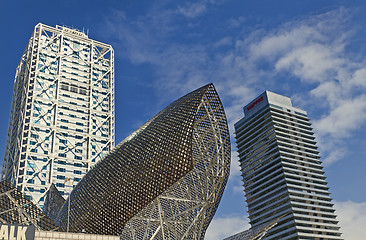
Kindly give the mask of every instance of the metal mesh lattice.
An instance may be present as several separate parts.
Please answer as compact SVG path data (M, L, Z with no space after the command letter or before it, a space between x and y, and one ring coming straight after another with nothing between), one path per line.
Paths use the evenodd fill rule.
M212 83L184 96L171 104L122 142L87 174L71 194L70 209L70 230L78 232L84 231L89 233L104 234L122 234L122 239L202 239L207 228L218 206L229 174L230 160L230 141L226 117L221 103ZM57 220L61 227L67 229L67 201L63 207Z
M34 204L30 200L25 197L23 193L19 191L11 184L4 180L0 182L0 222L8 224L16 224L27 225L31 224L35 226L38 230L56 230L57 228L55 224Z
M203 239L206 230L216 210L222 195L224 187L226 183L229 171L230 143L225 114L217 94L211 85L201 98L201 102L198 107L193 125L192 144L192 154L193 166L192 170L168 189L127 223L122 234L122 239Z
M61 208L65 202L65 200L57 189L55 185L53 184L52 183L46 195L46 198L45 203L43 209L43 211L46 215L47 216L54 221L56 219Z

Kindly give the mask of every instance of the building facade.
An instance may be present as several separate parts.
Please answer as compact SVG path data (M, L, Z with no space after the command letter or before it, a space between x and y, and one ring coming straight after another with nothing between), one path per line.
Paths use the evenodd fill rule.
M244 107L245 117L238 121L235 125L237 144L250 221L252 228L279 219L277 225L268 231L264 239L341 239L337 221L320 158L311 124L306 112L298 108L293 107L290 98L266 91L250 103Z
M2 178L16 185L18 189L43 208L45 194L53 182L63 196L67 196L89 169L114 147L114 52L112 46L90 39L84 32L61 26L52 27L42 24L37 24L17 68L16 72L5 154L2 172Z

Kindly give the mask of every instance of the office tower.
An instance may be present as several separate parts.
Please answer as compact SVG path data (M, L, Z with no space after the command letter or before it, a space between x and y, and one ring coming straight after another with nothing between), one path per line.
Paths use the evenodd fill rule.
M238 121L235 125L238 152L239 152L241 170L244 184L251 227L255 228L279 218L277 225L268 231L265 239L342 239L339 229L324 174L311 125L306 112L298 108L293 107L290 98L266 91L250 103L244 107L245 117Z
M2 172L2 178L16 185L17 189L24 192L27 197L42 207L44 202L44 197L50 185L54 183L61 194L67 196L82 177L97 162L114 146L114 52L111 46L91 39L82 31L61 26L52 27L42 24L37 24L22 57L16 72L5 154Z

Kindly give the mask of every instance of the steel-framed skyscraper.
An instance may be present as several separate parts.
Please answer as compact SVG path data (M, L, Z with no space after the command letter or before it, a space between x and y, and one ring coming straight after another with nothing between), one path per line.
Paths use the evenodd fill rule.
M2 172L2 178L13 183L31 199L42 207L44 200L44 196L52 182L54 183L63 195L68 195L76 184L89 169L114 147L114 52L111 46L88 38L84 32L66 27L60 26L52 27L42 24L37 24L22 57L16 72L5 154Z
M306 112L298 108L293 107L290 98L266 91L250 103L244 107L245 116L235 124L237 144L240 160L241 169L249 212L250 223L253 229L279 218L277 225L268 231L265 239L342 239L335 213L328 189L311 125Z

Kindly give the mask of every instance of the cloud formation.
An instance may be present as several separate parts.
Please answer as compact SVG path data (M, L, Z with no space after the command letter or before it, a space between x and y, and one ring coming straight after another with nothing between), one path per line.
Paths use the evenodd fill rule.
M268 89L286 90L289 85L300 86L300 89L292 89L296 99L324 113L313 120L314 126L319 138L322 153L325 157L325 163L330 164L340 159L343 155L331 156L332 152L336 150L361 126L365 125L366 119L365 91L366 63L353 60L346 50L353 32L347 21L350 14L349 10L341 8L323 14L315 15L298 20L287 22L272 30L262 29L243 34L239 31L224 35L217 39L210 39L199 33L200 16L206 14L210 2L206 1L198 3L187 3L175 8L152 7L147 14L136 19L129 20L123 12L115 11L113 15L106 20L107 31L118 43L120 55L136 64L150 63L154 68L156 92L163 103L210 82L214 82L224 103L232 133L234 123L243 116L242 106L262 91ZM279 79L284 74L291 76L283 80L283 86L278 86ZM228 19L226 24L230 25L233 19ZM187 17L183 22L179 16Z
M178 12L182 14L187 17L192 18L196 17L202 14L206 9L206 4L203 2L200 2L196 3L186 3L185 6L182 6L178 7Z
M340 222L341 229L339 230L343 233L342 236L344 239L361 240L365 239L366 233L365 225L366 219L366 202L359 203L350 201L344 202L335 202L335 208L337 209L336 213L338 214L338 218Z
M250 226L247 219L238 217L225 217L221 218L214 218L209 226L205 236L205 240L214 240L223 239L227 237L231 236L235 234L249 229L251 227Z
M266 89L282 94L288 94L296 105L300 105L310 113L325 164L329 166L347 156L347 141L351 138L361 138L366 124L366 57L348 50L356 29L350 22L352 10L341 8L320 14L300 17L269 28L265 26L249 31L244 24L248 20L242 17L223 20L204 22L202 16L209 15L213 6L211 0L198 3L187 3L177 6L155 5L149 9L146 14L132 19L125 13L117 10L106 19L103 30L114 42L120 57L136 65L147 64L151 66L152 82L160 105L164 104L192 90L210 82L214 83L223 102L233 140L233 124L243 117L243 106ZM211 226L208 237L215 239L224 235L223 231L233 234L246 228L235 229L237 225L247 226L247 220L235 218L216 218ZM231 188L233 192L240 192L243 187L239 183L239 173L237 165L232 163L232 169L235 185ZM346 205L338 204L342 210L358 208L365 209L365 205L350 204ZM236 153L232 153L232 162L237 161ZM346 228L352 229L352 223ZM221 224L227 228L220 229ZM210 31L216 31L213 36ZM216 29L210 30L211 25Z
M296 99L324 113L313 121L315 130L318 135L322 153L326 156L324 161L328 165L342 158L345 154L333 154L345 144L345 140L366 124L365 88L366 88L365 72L366 62L350 54L346 49L350 43L354 30L348 23L350 11L342 8L322 14L308 17L301 20L286 23L276 29L261 33L249 42L244 40L240 43L249 48L247 61L252 62L254 66L261 66L264 62L271 66L266 69L266 74L273 79L282 74L290 75L293 83L298 84L300 89L293 89L294 93L298 92L302 97Z

